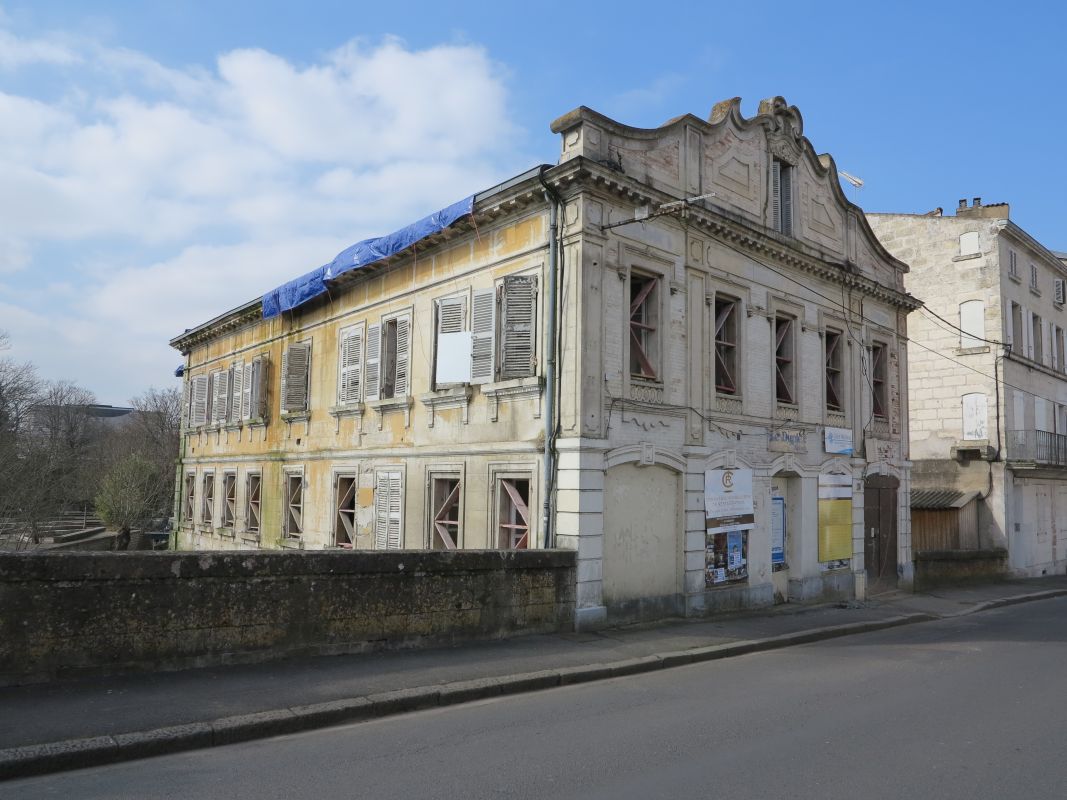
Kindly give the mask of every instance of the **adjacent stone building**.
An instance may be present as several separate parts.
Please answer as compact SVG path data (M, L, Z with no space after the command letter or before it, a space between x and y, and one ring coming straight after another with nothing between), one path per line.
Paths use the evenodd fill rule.
M954 216L945 216L940 208L928 214L868 214L871 226L888 249L911 266L907 287L925 302L926 309L911 317L909 346L911 442L915 490L955 494L957 505L976 492L979 502L976 526L964 524L952 546L968 549L1008 548L1010 569L1017 575L1033 576L1062 571L1067 565L1067 314L1064 310L1067 270L1060 258L1010 220L1008 204L983 205L978 197L971 203L961 200Z
M563 143L559 164L536 168L380 240L360 243L317 270L173 339L186 358L187 421L183 444L176 541L179 548L571 548L578 552L578 625L819 597L863 595L869 582L910 584L906 317L919 304L903 290L906 266L881 247L860 209L843 197L833 160L811 148L798 109L775 97L746 119L736 98L716 105L708 120L686 114L652 130L628 127L583 107L552 123Z

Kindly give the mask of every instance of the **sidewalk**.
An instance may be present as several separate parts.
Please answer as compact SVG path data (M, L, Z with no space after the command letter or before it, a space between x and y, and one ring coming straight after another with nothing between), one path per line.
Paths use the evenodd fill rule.
M939 618L951 617L1011 603L1067 595L1067 575L940 590L924 594L889 593L865 601L818 606L786 606L705 620L679 620L586 633L526 637L440 649L328 657L94 679L0 689L0 780L223 744L383 716L387 714L642 672Z

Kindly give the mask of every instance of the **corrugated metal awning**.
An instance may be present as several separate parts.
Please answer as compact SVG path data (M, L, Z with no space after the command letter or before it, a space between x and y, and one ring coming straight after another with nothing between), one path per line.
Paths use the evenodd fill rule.
M911 493L911 501L910 505L912 510L945 510L962 508L978 496L978 492L966 492L949 489L925 489L917 490L913 489Z

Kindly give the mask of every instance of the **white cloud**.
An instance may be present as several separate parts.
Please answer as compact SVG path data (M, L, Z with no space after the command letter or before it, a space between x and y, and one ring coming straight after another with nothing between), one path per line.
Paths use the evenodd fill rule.
M0 275L48 274L64 291L26 290L0 312L0 323L49 377L75 377L107 402L120 402L154 381L160 364L169 369L177 355L166 346L167 339L332 258L339 249L363 237L382 234L524 168L528 164L515 143L522 140L508 114L504 70L479 47L448 44L415 51L399 40L350 42L310 64L297 64L258 48L220 53L213 68L174 69L142 54L67 35L20 39L0 16L0 67L60 76L66 92L58 99L0 91ZM48 329L39 323L48 313L64 320Z

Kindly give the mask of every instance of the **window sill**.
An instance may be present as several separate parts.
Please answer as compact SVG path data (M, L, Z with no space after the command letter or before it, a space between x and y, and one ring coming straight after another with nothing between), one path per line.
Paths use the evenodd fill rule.
M1041 290L1033 286L1028 286L1029 290L1031 294L1037 297L1041 297L1042 295Z
M301 411L285 412L280 413L280 418L282 421L290 424L294 422L303 422L307 423L310 419L310 411L306 410Z
M512 402L518 400L536 400L536 408L532 417L539 419L542 413L542 382L540 376L531 376L481 385L480 391L489 400L489 415L490 421L497 422L499 415L499 405L503 402Z
M413 400L409 395L397 398L389 398L370 401L367 403L378 415L378 429L380 432L383 428L384 417L386 413L401 411L404 413L404 427L410 427L410 412L413 405Z
M358 435L363 433L363 419L366 408L366 404L362 402L334 406L327 409L327 413L335 419L335 433L340 433L340 422L342 418L353 418L356 422Z
M742 396L735 394L728 394L716 393L714 409L720 413L735 414L739 415L743 413L743 400Z
M775 410L775 418L796 421L799 417L799 405L792 403L785 403L780 401L776 401Z
M984 346L965 348L954 348L954 354L958 356L963 355L973 355L989 353L991 349L988 345Z
M963 261L976 259L981 258L983 254L980 252L978 253L974 253L962 255L958 255L952 258L952 262L959 262Z
M428 427L434 428L436 413L439 409L458 408L462 410L462 424L468 424L469 418L468 412L470 400L473 394L472 388L468 385L460 385L423 394L419 398L420 402L429 409Z
M241 532L239 535L240 540L247 543L252 543L259 544L259 537L258 533L254 532Z
M1009 273L1008 275L1008 279L1018 284L1022 284L1021 278L1017 274L1013 274Z
M282 549L303 550L304 546L302 539L295 537L283 537L280 542L280 546Z

